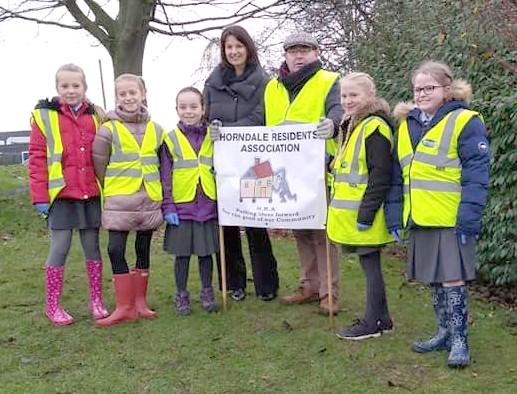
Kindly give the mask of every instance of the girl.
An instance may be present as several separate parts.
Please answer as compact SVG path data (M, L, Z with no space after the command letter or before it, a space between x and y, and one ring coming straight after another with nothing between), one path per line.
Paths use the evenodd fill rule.
M407 269L407 275L409 279L430 283L432 287L433 305L438 326L437 331L430 340L414 342L411 347L414 351L422 353L450 348L448 363L449 367L463 367L470 364L470 356L467 338L468 307L466 282L475 279L475 244L481 229L481 217L485 206L489 177L488 169L490 156L485 126L481 115L469 109L468 105L472 92L471 87L465 81L454 79L448 66L440 62L430 61L421 65L412 76L414 104L398 104L394 112L401 122L398 136L391 203L387 207L387 224L393 235L398 237L403 226L410 229Z
M72 241L73 229L78 229L88 274L90 298L89 306L95 320L101 319L108 315L102 301L102 263L99 245L100 207L100 191L96 181L91 156L91 148L98 124L102 121L104 115L102 110L87 101L85 97L87 86L84 71L74 64L65 64L58 69L55 77L58 96L49 101L41 100L32 114L31 123L32 127L29 150L29 167L31 200L35 207L47 220L48 227L51 231L50 251L46 263L46 315L55 325L70 325L74 319L60 306L65 263Z
M206 113L209 121L214 123L210 128L213 140L219 139L218 126L263 126L263 103L264 91L268 78L259 61L256 46L248 32L240 26L230 26L222 31L220 42L221 62L213 71L205 83L204 94L207 109ZM255 291L260 300L271 301L277 297L279 282L277 270L277 262L273 254L272 248L267 229L263 228L245 228L248 241L253 272ZM236 301L244 300L246 293L246 266L242 251L239 227L223 227L226 259L228 270L228 285L231 298Z
M187 87L179 91L176 100L176 109L180 120L176 128L167 134L161 155L161 176L164 192L163 213L167 224L164 241L164 250L176 256L174 269L177 291L175 298L175 307L178 315L189 315L191 311L190 300L187 284L190 256L197 255L202 286L200 296L203 309L210 313L218 310L212 285L212 271L213 267L212 254L218 252L216 197L215 179L213 173L213 143L210 139L203 116L205 108L201 92L194 87Z
M102 226L109 230L108 253L111 261L116 299L116 310L108 317L97 322L98 326L108 326L135 319L139 316L145 318L154 318L157 314L148 308L146 299L150 259L150 247L153 231L163 223L163 217L161 212L162 188L159 177L159 167L158 150L163 141L164 133L162 127L150 120L150 115L144 104L146 97L145 87L141 77L131 74L121 74L115 82L116 109L107 113L108 121L102 125L95 139L93 148L95 171L104 188L104 207L102 215ZM125 257L125 252L128 234L132 230L136 231L135 247L136 257L136 268L130 272Z
M341 104L345 112L341 126L340 143L344 131L345 137L339 148L333 167L334 178L333 191L328 213L327 231L330 240L343 245L344 252L356 252L366 278L367 301L364 318L356 321L353 325L337 331L337 337L344 339L359 340L379 336L384 332L392 330L393 326L388 309L384 282L381 269L380 250L384 244L394 241L386 228L382 206L390 187L392 159L392 128L388 119L390 107L384 99L376 97L376 88L373 80L367 73L355 72L344 77L341 81Z

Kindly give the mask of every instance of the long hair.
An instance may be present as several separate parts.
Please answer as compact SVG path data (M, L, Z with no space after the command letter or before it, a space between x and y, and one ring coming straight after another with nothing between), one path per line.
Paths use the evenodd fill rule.
M232 25L224 29L221 35L220 42L220 46L221 62L224 66L229 67L233 67L228 61L226 57L225 50L225 43L228 37L231 36L235 37L236 39L246 47L247 53L246 65L252 65L259 64L258 53L254 41L246 30L240 26L236 25Z

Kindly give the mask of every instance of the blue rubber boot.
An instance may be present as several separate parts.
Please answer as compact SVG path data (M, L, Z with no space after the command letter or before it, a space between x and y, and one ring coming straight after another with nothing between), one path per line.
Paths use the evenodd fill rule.
M451 347L447 363L450 368L462 368L470 364L470 354L467 335L468 313L468 294L467 287L464 285L447 288L444 288L446 296L448 318Z
M443 286L433 286L431 291L434 310L437 323L437 331L429 340L423 341L416 341L411 344L411 349L415 351L415 352L424 353L435 351L444 350L447 348L447 344L449 337L448 330L446 304L446 298Z

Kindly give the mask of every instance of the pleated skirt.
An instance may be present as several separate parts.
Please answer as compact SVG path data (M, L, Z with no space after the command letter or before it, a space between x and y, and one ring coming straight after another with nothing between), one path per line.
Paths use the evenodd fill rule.
M92 229L93 228L99 228L101 225L101 204L99 196L88 200L56 199L51 206L48 219L48 228L52 230Z
M169 253L179 256L189 256L193 255L200 256L205 256L210 255L219 251L217 220L211 220L204 222L199 222L188 220L181 220L178 227L167 225L164 238L164 250Z
M428 283L440 283L459 280L468 281L474 280L476 276L475 269L476 258L475 254L476 240L472 237L467 237L467 245L461 245L458 237L451 228L429 229L420 229L411 229L409 236L408 257L406 272L408 279Z

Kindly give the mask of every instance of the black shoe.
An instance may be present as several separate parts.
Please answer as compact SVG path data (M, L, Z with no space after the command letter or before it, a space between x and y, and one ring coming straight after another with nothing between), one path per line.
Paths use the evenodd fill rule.
M392 332L394 328L393 325L393 323L391 319L387 319L389 320L379 320L378 323L377 322L379 328L383 334L386 333Z
M240 288L237 289L229 291L230 297L232 300L237 301L241 301L245 299L246 295L244 289Z
M376 324L370 326L364 319L358 319L350 326L342 329L337 332L336 336L341 339L360 340L382 336L381 335L383 331L380 326L381 321L377 321Z
M277 296L277 294L275 293L262 293L264 294L259 294L258 297L261 301L270 301L274 300Z

